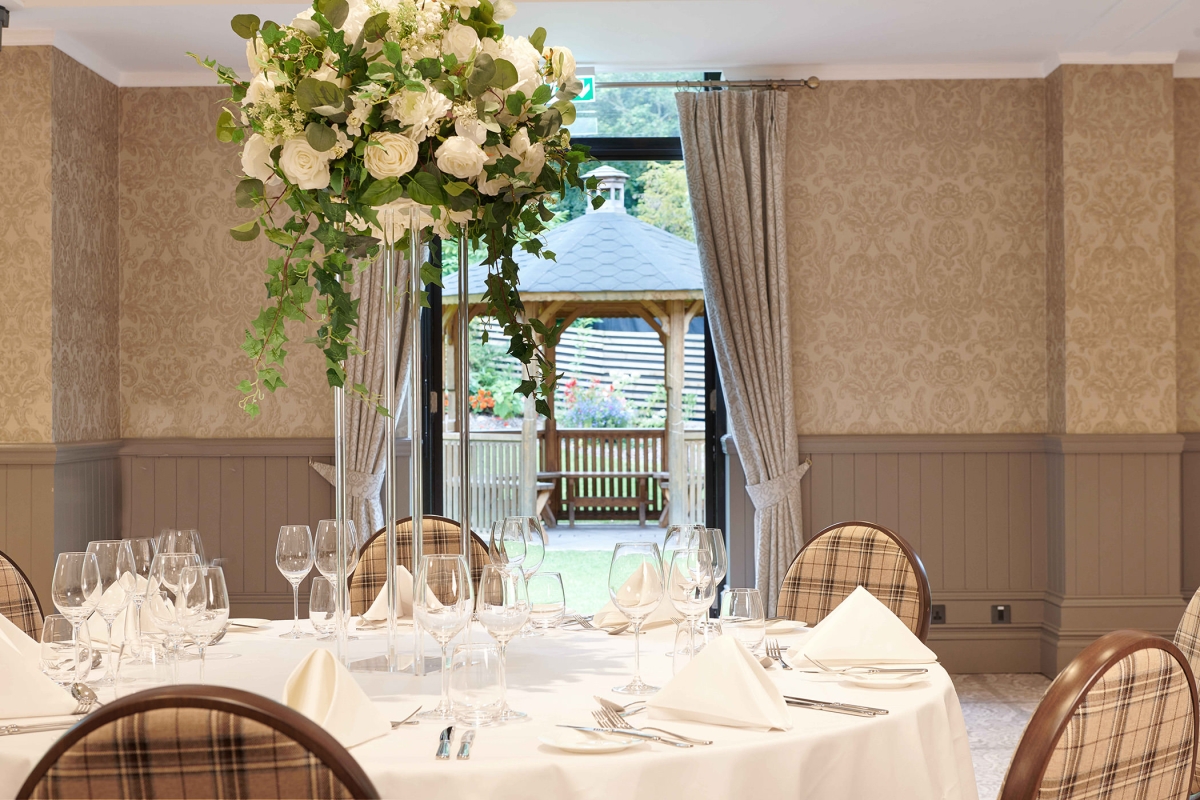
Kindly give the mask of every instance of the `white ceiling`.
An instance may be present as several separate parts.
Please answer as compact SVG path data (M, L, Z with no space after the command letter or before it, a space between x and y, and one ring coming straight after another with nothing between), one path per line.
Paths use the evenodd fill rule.
M1177 74L1200 75L1200 0L519 0L518 14L506 24L512 34L528 33L540 25L549 31L549 42L572 47L580 63L607 69L661 68L722 70L731 77L905 78L974 77L1042 77L1060 63L1175 63ZM232 14L249 12L284 23L305 5L301 2L256 3L243 0L215 0L204 5L163 0L24 0L0 0L12 10L11 27L3 32L3 46L52 43L120 85L192 85L212 82L185 54L188 49L238 68L243 65L243 44L228 27Z

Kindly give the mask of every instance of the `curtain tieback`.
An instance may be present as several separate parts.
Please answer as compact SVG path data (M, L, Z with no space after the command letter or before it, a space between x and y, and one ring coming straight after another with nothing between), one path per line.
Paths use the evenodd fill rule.
M369 473L352 470L347 470L347 494L355 497L372 499L378 497L384 482L385 470L381 470L374 473ZM336 477L334 465L317 462L311 462L311 466L332 485L336 485Z
M801 480L808 470L812 461L807 459L804 463L782 475L745 487L754 505L756 510L763 510L774 506L782 502L790 495L799 491Z

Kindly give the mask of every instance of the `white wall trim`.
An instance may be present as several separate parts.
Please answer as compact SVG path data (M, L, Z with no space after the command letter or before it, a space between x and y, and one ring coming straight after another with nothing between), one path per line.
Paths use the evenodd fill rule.
M1200 78L1200 62L1177 62L1174 66L1174 78Z
M122 86L120 70L73 37L57 31L54 36L54 46L65 54L110 82L118 86Z
M220 85L213 74L207 71L195 71L182 72L125 72L121 73L119 86L124 87L183 87L216 86Z
M38 29L6 28L3 34L3 43L4 47L13 46L41 46L54 44L54 31L50 29Z

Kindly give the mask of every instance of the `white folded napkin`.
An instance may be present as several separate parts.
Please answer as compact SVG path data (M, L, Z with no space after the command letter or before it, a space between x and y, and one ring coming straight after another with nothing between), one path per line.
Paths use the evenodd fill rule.
M0 719L8 720L21 718L71 715L78 704L68 693L40 671L40 645L4 616L0 614L0 677Z
M119 648L126 639L126 626L133 624L129 620L135 607L132 596L127 606L115 618L112 629L113 633L112 642L108 643L107 624L98 612L93 613L88 622L88 628L94 645L110 644L114 648ZM144 603L141 612L143 632L153 632L158 631L149 612L149 606ZM148 584L147 578L135 575L137 592L144 595ZM118 584L114 584L105 592L105 596L121 591L126 591L127 587L122 588Z
M828 666L867 665L895 663L908 664L932 663L937 661L937 655L923 644L893 612L863 587L859 586L819 623L804 643L802 653L807 658L814 658Z
M764 730L776 729L789 730L792 724L783 695L770 678L757 658L734 636L721 636L709 644L647 702L650 718L688 720L728 726Z
M632 575L618 590L618 595L627 595L631 602L635 602L648 582L656 583L661 586L661 580L656 572L647 564L642 564L641 568ZM663 591L659 604L643 622L642 629L647 630L673 623L672 617L680 616ZM610 601L602 609L593 616L592 624L598 627L614 627L627 624L631 621Z
M391 731L391 725L355 681L348 670L326 649L313 650L292 672L285 683L282 700L285 705L307 716L327 731L344 746L348 748L387 734Z
M394 579L398 587L398 599L397 612L398 618L411 618L413 614L413 577L404 565L396 565ZM388 607L385 583L370 607L362 616L365 621L381 621L386 620Z

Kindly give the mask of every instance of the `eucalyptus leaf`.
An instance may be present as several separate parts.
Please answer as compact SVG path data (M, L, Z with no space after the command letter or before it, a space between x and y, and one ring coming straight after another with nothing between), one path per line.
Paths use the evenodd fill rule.
M528 40L531 46L540 53L543 51L547 32L544 27L539 27L529 36Z
M505 59L497 59L494 61L495 73L490 81L490 85L503 90L508 89L516 84L519 78L516 67L509 61Z
M534 126L534 131L540 140L548 138L558 131L562 125L562 114L555 108L550 108L538 118Z
M554 104L553 108L559 111L563 125L570 125L576 120L576 108L573 103L566 101L560 101Z
M403 51L401 47L398 43L389 41L384 41L383 46L383 52L386 58L394 65L399 65L403 59Z
M329 127L318 122L310 122L306 127L305 133L307 141L313 148L319 152L326 152L333 148L337 143L337 134Z
M532 103L536 105L543 105L553 96L553 90L551 86L547 84L543 84L536 88L531 98Z
M316 5L317 10L322 13L334 28L340 28L344 23L349 13L349 5L347 0L317 0Z
M239 129L234 122L231 112L227 109L223 109L219 115L216 125L216 137L220 142L227 143L233 141L233 132Z
M341 88L332 82L319 80L310 76L301 80L297 86L295 94L296 103L305 111L312 111L318 108L329 107L335 107L340 108L344 102L344 93Z
M364 39L369 42L373 42L382 40L388 32L389 26L389 12L380 12L368 18L364 25L362 30ZM389 58L394 64L399 63L399 59L391 59L389 54Z
M467 91L470 96L476 97L482 94L491 86L491 82L496 74L496 65L492 57L480 52L475 58L471 72L467 79Z
M235 240L246 242L251 241L258 237L260 230L259 224L255 219L248 222L231 228L230 233Z
M240 181L235 190L235 204L241 208L252 208L258 204L263 198L263 192L264 188L262 180L247 177Z
M231 21L231 29L240 37L247 40L254 38L258 32L260 27L260 19L256 15L250 14L240 14L233 17Z

